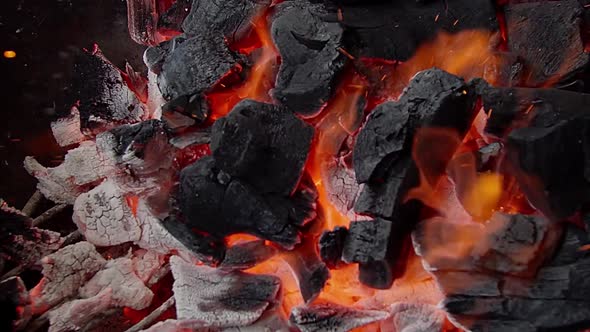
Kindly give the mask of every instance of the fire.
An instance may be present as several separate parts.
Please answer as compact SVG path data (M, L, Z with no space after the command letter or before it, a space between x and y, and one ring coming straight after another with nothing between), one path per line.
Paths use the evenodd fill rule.
M252 30L250 36L240 41L234 45L230 45L233 49L245 55L255 56L256 60L249 73L247 79L241 83L236 87L228 87L223 81L218 83L207 96L212 111L211 118L214 120L229 113L234 106L240 101L244 99L252 99L263 102L272 102L269 92L272 88L274 83L274 75L275 69L278 59L278 52L271 38L267 21L267 13L263 12L252 23ZM259 54L255 55L256 52L260 52Z

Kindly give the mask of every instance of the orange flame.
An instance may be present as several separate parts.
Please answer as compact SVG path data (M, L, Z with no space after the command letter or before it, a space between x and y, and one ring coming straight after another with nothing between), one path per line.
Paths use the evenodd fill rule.
M252 99L263 102L273 102L268 92L272 89L274 82L274 75L275 69L278 59L278 53L271 38L267 21L267 13L265 12L255 18L252 24L253 29L249 37L231 46L239 52L248 55L253 55L255 51L260 50L255 62L251 69L247 79L236 87L227 87L225 83L219 81L217 84L207 96L212 111L211 118L215 120L229 113L234 106L243 99Z

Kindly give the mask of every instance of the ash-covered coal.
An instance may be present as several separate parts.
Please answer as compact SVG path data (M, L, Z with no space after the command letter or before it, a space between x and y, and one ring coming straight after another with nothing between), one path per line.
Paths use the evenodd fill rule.
M100 50L96 47L92 52L88 51L83 52L77 57L74 69L75 74L67 93L67 109L75 105L79 112L81 129L89 134L112 128L118 124L132 123L142 120L144 111L140 102L134 93L128 86L121 72L103 56Z
M506 5L505 11L508 40L508 48L524 61L524 69L527 74L524 84L528 86L537 86L555 83L572 75L584 69L590 59L585 49L580 30L581 23L582 7L578 1L574 0L553 2L537 2L510 4Z
M330 303L324 303L294 308L290 317L290 321L298 327L302 332L318 332L322 331L337 332L345 332L374 322L383 320L389 316L388 312L373 310L361 310L342 306Z
M509 248L514 243L535 252L531 257L538 255L546 257L552 251L551 247L558 243L556 252L540 267L536 273L523 278L514 276L508 271L500 273L465 265L432 266L437 282L445 294L444 306L452 321L473 331L488 331L493 330L518 331L577 330L590 327L590 314L587 295L590 266L587 252L582 248L590 242L586 231L572 225L565 226L565 235L561 239L561 226L553 225L552 229L544 233L551 238L548 247L534 249L528 240L539 236L533 228L519 228L518 235L510 228L498 229L493 236L505 239L505 248ZM505 251L504 259L508 258L523 257ZM543 220L529 218L528 222L539 223ZM480 256L483 261L494 257ZM429 263L427 256L422 256ZM495 264L492 260L487 263Z
M328 10L324 4L306 1L288 1L278 5L272 19L271 31L273 40L281 56L281 62L275 86L272 93L274 98L289 109L303 116L311 116L317 114L330 98L334 90L337 76L345 64L347 59L342 52L344 30L338 22L331 22L327 20Z

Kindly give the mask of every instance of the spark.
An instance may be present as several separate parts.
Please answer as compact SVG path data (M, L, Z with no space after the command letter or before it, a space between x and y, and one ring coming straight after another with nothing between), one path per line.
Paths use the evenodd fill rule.
M3 52L3 56L8 59L12 59L16 57L16 55L17 55L15 51L11 50L7 50Z

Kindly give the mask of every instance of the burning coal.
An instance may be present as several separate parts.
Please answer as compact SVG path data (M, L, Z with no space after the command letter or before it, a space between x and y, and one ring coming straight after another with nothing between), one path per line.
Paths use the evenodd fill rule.
M117 69L97 48L82 55L77 68L80 88L72 101L70 114L51 124L57 143L71 148L60 166L48 168L28 156L25 169L38 180L38 192L62 209L71 204L76 232L66 237L41 227L50 214L31 219L31 205L21 211L3 205L2 253L13 268L0 283L3 300L14 312L8 324L15 329L83 330L160 331L521 331L574 330L590 327L588 235L586 208L590 200L590 115L584 108L590 101L582 80L587 78L586 28L590 9L574 0L554 2L486 1L372 1L128 0L129 28L133 40L147 47L144 58L147 70ZM22 271L41 270L34 285L24 285Z

